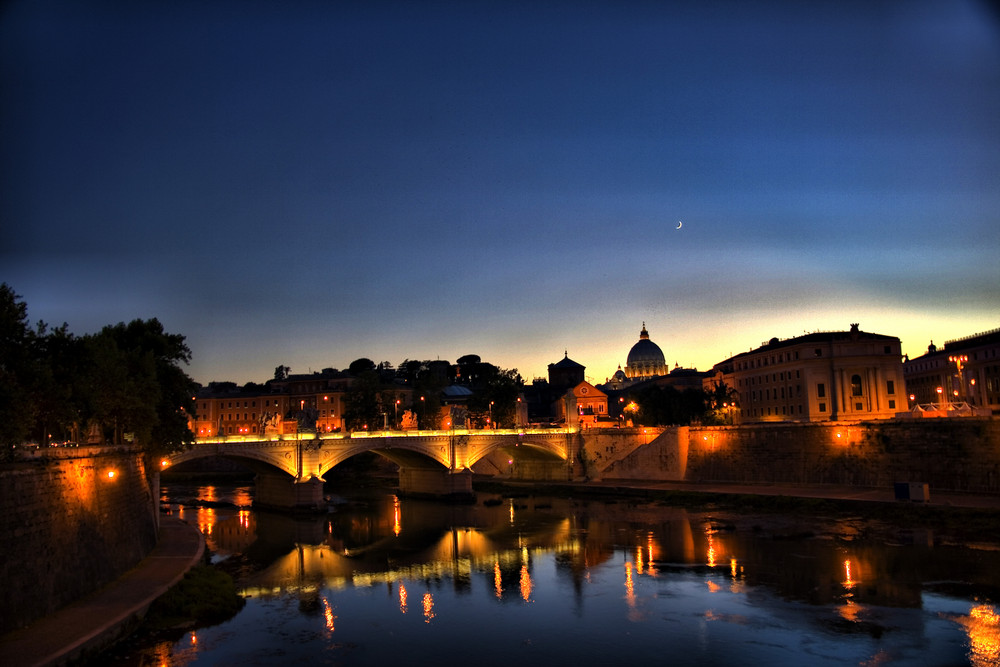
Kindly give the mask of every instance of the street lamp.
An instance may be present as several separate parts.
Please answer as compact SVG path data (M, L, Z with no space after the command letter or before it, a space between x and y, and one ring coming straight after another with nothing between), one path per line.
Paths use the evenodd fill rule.
M489 428L493 428L492 412L492 408L495 402L491 401L490 400L489 407L489 415L488 426Z
M965 390L962 373L962 365L968 361L967 355L952 355L948 357L949 362L956 364L959 383L959 387L961 388L961 395L965 395ZM954 394L959 397L959 392L955 391Z

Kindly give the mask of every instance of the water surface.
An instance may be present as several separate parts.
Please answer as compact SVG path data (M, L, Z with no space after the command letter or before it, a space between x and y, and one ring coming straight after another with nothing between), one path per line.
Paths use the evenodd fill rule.
M179 515L204 531L214 561L235 574L247 604L237 616L221 625L178 633L179 637L119 652L116 665L266 665L305 662L326 665L517 665L662 663L672 665L994 665L1000 663L1000 623L996 595L1000 554L987 539L975 548L940 543L929 531L871 535L865 522L840 519L804 524L781 517L752 517L693 512L655 504L533 497L512 499L481 493L475 506L453 506L376 494L340 502L329 515L305 520L251 510L252 487L186 487L172 484L163 488Z

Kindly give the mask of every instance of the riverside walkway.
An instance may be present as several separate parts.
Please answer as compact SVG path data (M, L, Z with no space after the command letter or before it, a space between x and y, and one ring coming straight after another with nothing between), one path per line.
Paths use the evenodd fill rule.
M204 553L204 538L198 529L174 517L162 516L157 546L137 565L111 584L25 627L0 637L0 665L7 667L63 665L106 647L125 632L135 627L152 602L180 580L189 569L200 561Z

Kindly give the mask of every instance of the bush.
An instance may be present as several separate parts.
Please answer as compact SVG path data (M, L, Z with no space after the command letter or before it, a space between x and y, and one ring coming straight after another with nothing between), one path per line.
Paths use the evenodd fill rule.
M198 565L191 569L182 580L154 602L146 617L146 626L152 629L164 629L187 625L209 625L219 623L230 618L243 608L245 601L236 591L235 583L229 575L213 567L206 565Z

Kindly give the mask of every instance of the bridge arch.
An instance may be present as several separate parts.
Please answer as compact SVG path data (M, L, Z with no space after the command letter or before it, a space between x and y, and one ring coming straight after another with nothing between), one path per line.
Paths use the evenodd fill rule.
M341 440L347 445L331 447L325 446L317 465L316 474L321 478L334 467L359 454L371 452L379 455L396 464L401 468L410 468L446 470L450 467L450 448L446 445L429 445L420 438L395 438L391 439L362 438Z
M552 461L559 460L566 461L568 454L568 448L564 438L541 437L528 435L524 435L515 439L508 436L491 437L487 436L476 436L470 437L465 465L470 468L480 461L499 451L510 453L516 452L527 458Z
M246 442L232 443L221 442L211 443L200 443L188 449L160 457L160 470L163 471L185 462L204 458L219 457L237 460L243 463L249 463L254 472L259 472L262 467L253 463L266 464L264 470L284 472L293 478L298 476L298 462L295 452L278 442L272 443L267 441L250 443Z

